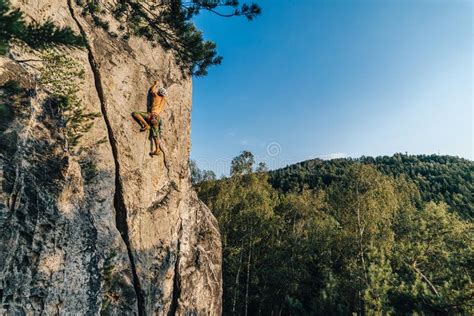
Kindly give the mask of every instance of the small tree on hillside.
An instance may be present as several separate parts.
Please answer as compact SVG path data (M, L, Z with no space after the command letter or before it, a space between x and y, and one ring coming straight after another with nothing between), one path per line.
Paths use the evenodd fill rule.
M240 155L232 159L231 166L230 175L233 176L237 176L242 175L249 174L253 172L253 168L255 161L254 155L249 151L243 151Z

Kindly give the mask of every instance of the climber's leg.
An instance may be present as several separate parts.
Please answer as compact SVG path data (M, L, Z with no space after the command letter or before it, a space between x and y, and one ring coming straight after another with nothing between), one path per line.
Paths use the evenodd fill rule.
M139 123L141 127L140 131L145 131L150 129L150 127L147 121L146 120L148 116L148 113L146 112L140 112L136 111L132 113L133 118Z
M157 117L152 117L150 121L151 125L151 134L155 147L155 149L150 152L150 155L158 155L159 153L159 138L158 140L159 134L159 119L158 121Z
M159 141L158 137L152 137L155 147L155 149L150 152L150 155L159 155Z

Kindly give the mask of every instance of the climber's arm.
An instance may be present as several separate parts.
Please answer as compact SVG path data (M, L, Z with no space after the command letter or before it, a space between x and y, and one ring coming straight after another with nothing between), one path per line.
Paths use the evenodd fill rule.
M163 111L164 109L167 104L167 98L165 97L163 97L161 106L162 108Z
M149 92L153 94L156 94L157 92L156 90L160 83L157 79L151 87L150 86Z

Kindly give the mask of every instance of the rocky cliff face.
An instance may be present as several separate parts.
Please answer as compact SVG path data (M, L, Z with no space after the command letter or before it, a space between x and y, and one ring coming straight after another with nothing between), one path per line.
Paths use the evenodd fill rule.
M55 114L47 104L47 93L37 86L37 64L20 60L38 59L37 52L18 46L13 47L11 58L0 58L0 85L12 79L18 82L24 90L3 111L0 126L0 312L6 314L66 314L209 315L219 315L221 311L221 243L216 221L206 206L199 201L191 186L188 168L190 141L191 81L184 77L173 61L172 55L140 39L119 40L97 27L87 18L80 14L81 8L72 0L17 0L10 3L22 10L26 16L37 21L51 20L60 26L68 26L85 36L88 44L85 49L64 49L62 51L85 67L85 79L78 94L87 111L100 113L92 127L81 139L82 152L74 154L69 150ZM157 78L163 79L168 91L168 104L163 114L162 139L164 155L149 157L150 142L131 117L131 111L146 111L148 86ZM111 29L118 27L110 17ZM4 90L0 95L5 103L6 94Z

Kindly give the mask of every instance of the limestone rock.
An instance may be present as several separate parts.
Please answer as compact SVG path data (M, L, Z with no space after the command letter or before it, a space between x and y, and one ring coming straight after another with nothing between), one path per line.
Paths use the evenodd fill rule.
M65 137L59 132L57 118L45 101L48 95L35 84L35 65L14 61L35 56L36 52L19 47L13 48L10 58L0 57L0 85L13 79L26 89L15 106L3 111L0 125L0 313L20 315L104 314L149 315L220 315L222 290L221 267L221 245L217 222L206 206L198 199L191 186L188 165L190 142L191 80L185 77L175 65L172 54L139 38L131 38L127 41L120 40L94 25L90 20L82 15L75 0L18 0L10 2L36 21L51 20L58 25L71 27L75 32L85 34L88 42L87 49L62 49L85 68L85 79L78 93L87 111L100 113L93 126L79 142L86 150L78 155L68 152ZM156 78L162 78L168 91L168 103L163 114L162 142L164 155L149 157L150 141L130 116L133 110L146 111L148 88Z

